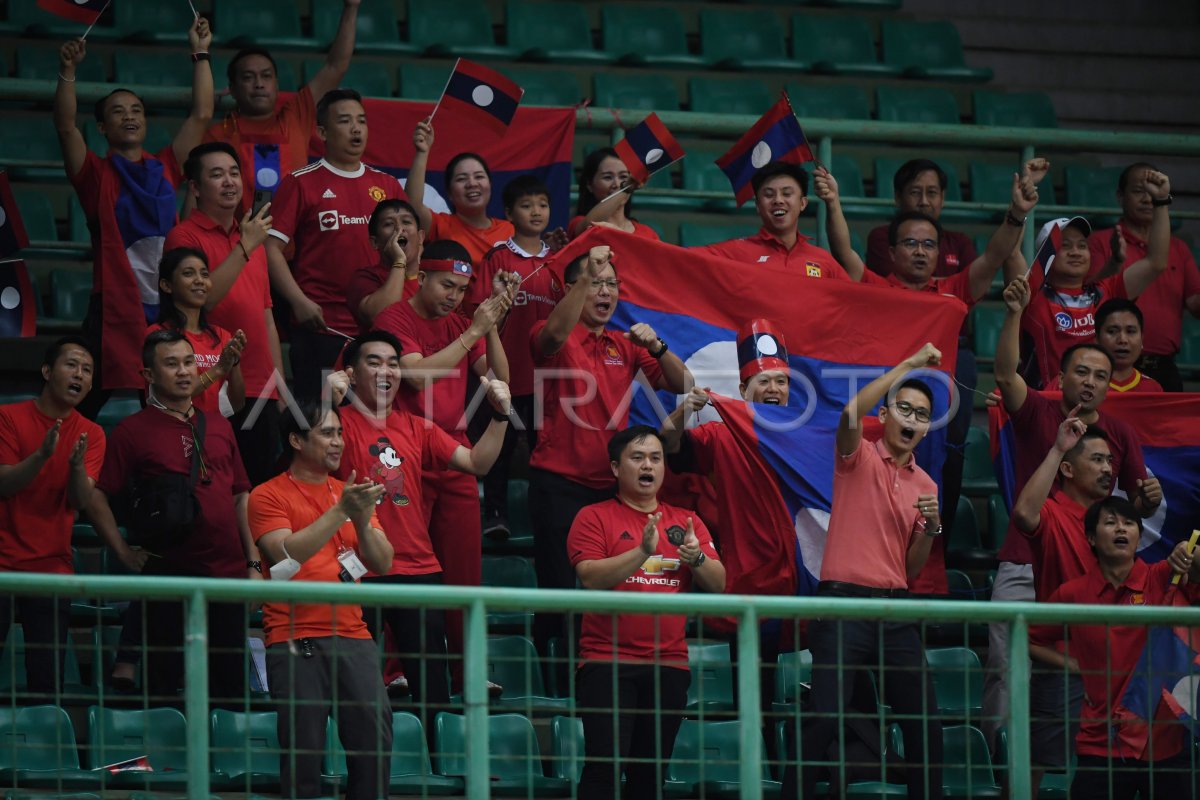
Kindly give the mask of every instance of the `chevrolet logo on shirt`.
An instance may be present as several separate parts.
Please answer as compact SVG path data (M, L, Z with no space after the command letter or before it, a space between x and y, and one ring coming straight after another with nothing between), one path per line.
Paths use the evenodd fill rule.
M656 555L649 556L643 564L641 569L645 574L654 575L658 575L670 571L676 571L680 568L681 560L674 558L664 558L660 555Z

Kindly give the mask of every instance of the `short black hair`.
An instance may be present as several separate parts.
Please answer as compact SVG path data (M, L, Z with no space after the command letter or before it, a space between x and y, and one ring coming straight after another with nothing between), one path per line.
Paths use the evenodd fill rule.
M191 348L190 342L182 330L168 328L153 331L145 337L142 350L142 363L145 368L150 368L153 364L155 352L158 346L164 344L173 344L177 342L187 342Z
M1092 503L1085 513L1084 522L1085 535L1090 537L1095 535L1100 517L1104 512L1109 511L1136 523L1140 535L1143 530L1143 524L1141 516L1132 502L1126 498L1113 495Z
M122 87L119 87L112 90L107 94L97 100L94 106L94 115L97 122L102 124L104 121L107 101L115 95L119 93L127 93L133 95L138 102L142 104L144 114L148 116L148 110L144 101L137 93L130 89Z
M903 381L896 389L897 395L901 390L909 389L917 391L923 394L929 400L931 413L934 405L934 396L931 387L925 382L919 379L914 378L910 378Z
M754 194L757 195L762 186L770 180L780 176L791 177L798 183L802 194L807 195L809 182L808 174L803 168L796 164L780 161L772 161L760 168L751 178L751 183Z
M1097 333L1109 316L1122 312L1128 312L1136 318L1139 328L1144 328L1144 314L1134 301L1123 298L1113 298L1102 303L1094 314L1094 326Z
M928 171L934 171L937 175L941 189L945 192L948 182L948 176L944 169L934 161L923 158L908 160L899 167L893 177L894 196L900 196L907 185L913 181L922 173Z
M890 246L895 246L898 242L898 230L903 223L911 221L922 221L927 222L934 226L939 244L943 236L943 230L939 221L921 211L908 211L897 213L891 220L888 227L888 242Z
M342 364L346 367L356 367L362 347L367 344L374 342L381 342L392 346L398 358L402 352L402 345L394 334L383 330L372 330L357 337L347 344L342 354Z
M565 284L572 284L576 282L586 267L589 253L585 252L564 267L563 280ZM611 260L607 264L616 272L616 266Z
M380 201L372 212L368 222L368 234L375 237L378 233L378 224L381 216L384 212L405 210L412 214L416 221L419 229L421 225L421 217L409 202L398 198L389 198Z
M53 369L63 350L70 346L76 346L85 350L95 360L92 344L85 338L79 335L68 335L59 338L49 345L44 352L42 366Z
M202 160L204 156L214 153L224 153L232 157L240 170L241 164L240 158L235 148L223 140L203 143L195 147L190 151L182 169L187 180L194 182L199 182L202 176Z
M254 46L240 49L227 65L226 76L229 84L233 84L235 81L239 62L246 57L257 55L266 58L271 64L273 70L278 74L277 62L269 51L261 47Z
M338 409L316 398L303 397L296 399L280 417L280 433L284 450L283 461L290 463L296 452L290 446L290 435L295 434L305 440L310 430L321 423L329 411L333 411L340 419L340 413Z
M335 103L351 100L362 104L362 96L357 90L346 88L337 88L327 92L316 104L316 121L318 126L323 127L327 126L329 110Z
M1068 347L1063 353L1060 360L1060 372L1066 373L1071 360L1075 353L1084 350L1093 350L1104 355L1109 362L1111 371L1113 365L1113 361L1111 356L1105 348L1100 345L1093 342L1081 342Z
M1148 169L1157 171L1157 166L1148 162L1140 161L1129 165L1121 172L1118 181L1117 193L1123 193L1126 189L1130 178L1135 171L1140 170Z
M503 206L506 211L511 211L518 201L526 197L545 196L549 201L550 197L550 191L543 181L535 175L529 174L522 174L509 181L504 188L502 195Z
M623 452L630 443L652 437L662 443L662 436L656 427L647 425L636 425L617 432L610 438L607 449L610 462L618 462Z
M1097 425L1087 425L1086 429L1077 442L1072 448L1063 455L1063 460L1074 460L1078 455L1082 453L1085 442L1098 439L1106 442L1110 441L1109 437L1105 431Z
M473 263L469 252L465 246L453 239L441 239L426 245L423 249L421 256L422 260L452 260Z

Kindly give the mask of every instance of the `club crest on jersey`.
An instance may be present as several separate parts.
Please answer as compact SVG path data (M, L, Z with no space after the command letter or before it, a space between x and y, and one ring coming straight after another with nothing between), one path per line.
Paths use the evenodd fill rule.
M624 366L624 361L620 352L615 344L609 343L607 346L605 354L605 365L611 365Z
M683 543L686 532L682 526L677 525L668 526L666 533L668 541L675 546L679 546Z
M948 253L945 257L945 261L948 267L957 267L959 264L959 259L957 254L953 253Z
M1144 593L1138 592L1131 594L1130 599L1130 605L1145 605Z
M369 196L376 202L382 202L386 197L386 193L384 189L378 186L373 185L368 190Z
M324 210L318 212L319 231L339 230L340 225L339 216L337 210Z
M806 274L808 277L819 278L822 276L822 271L820 266L815 262L808 261L806 264Z
M1056 329L1060 331L1070 330L1074 326L1074 321L1070 314L1063 312L1059 312L1055 314L1055 321Z

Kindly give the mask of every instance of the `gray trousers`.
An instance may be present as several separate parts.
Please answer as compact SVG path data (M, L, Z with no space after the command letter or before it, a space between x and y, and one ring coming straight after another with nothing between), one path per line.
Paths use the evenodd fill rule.
M989 642L984 681L982 730L991 748L995 750L995 737L998 729L1006 723L1008 716L1008 698L1007 683L1009 626L1005 623L991 623L989 627ZM1000 561L992 590L991 601L1035 601L1032 565Z

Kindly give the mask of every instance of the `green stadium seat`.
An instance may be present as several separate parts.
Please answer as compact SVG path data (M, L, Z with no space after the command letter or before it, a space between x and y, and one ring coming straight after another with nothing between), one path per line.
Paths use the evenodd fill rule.
M775 13L765 10L722 9L709 6L700 10L700 34L701 52L706 59L720 69L780 70L793 72L806 70L809 64L800 58L789 58L785 42L786 30Z
M787 92L795 114L802 120L808 118L837 119L870 119L870 99L862 87L853 85L818 85L812 86L790 83L787 87Z
M408 0L409 41L425 44L425 54L433 56L456 56L491 59L512 59L518 55L516 48L496 44L491 14L486 4L480 0L458 0L450 4L443 0Z
M688 191L697 191L720 192L723 196L718 199L698 200L686 199L679 204L684 208L699 206L708 211L727 212L733 210L736 206L728 178L715 163L715 159L724 153L726 149L714 150L704 150L694 147L682 161L682 188Z
M556 715L551 720L551 745L550 768L552 776L578 784L582 774L584 755L584 733L582 719Z
M1096 207L1117 208L1116 192L1122 167L1090 167L1078 165L1068 165L1065 169L1066 191L1066 204L1075 207Z
M1001 495L997 494L990 494L987 501L988 537L987 544L993 549L998 550L1003 546L1010 519L1009 513Z
M356 20L355 53L398 55L420 53L422 46L401 41L392 0L366 0L359 7ZM325 47L335 38L344 6L342 0L312 0L313 38L320 47Z
M1057 115L1051 98L1045 92L1017 92L1007 93L994 91L978 90L972 93L975 124L1014 127L1049 128L1057 127Z
M688 660L692 678L689 686L686 711L690 716L707 715L717 712L734 710L733 671L729 643L688 643Z
M1072 757L1065 772L1048 772L1043 775L1037 796L1039 800L1067 800L1071 797L1070 790L1076 767L1076 759ZM1002 773L1007 770L1008 760L1008 738L1006 728L1002 726L996 731L992 763L995 769Z
M960 496L946 544L946 564L959 569L981 569L993 566L995 561L994 553L983 549L978 524L973 505L966 496Z
M810 63L813 71L824 74L882 78L899 76L901 69L897 66L880 62L871 30L866 20L856 16L830 16L807 14L797 14L792 17L792 44L794 58Z
M0 708L0 781L4 786L63 790L83 788L98 788L101 784L100 777L88 770L81 769L73 726L70 717L64 709L55 705L39 705L13 708L7 704Z
M602 107L656 111L672 111L680 109L679 95L673 82L665 80L660 76L650 76L619 74L597 72L593 79L595 105Z
M211 765L210 784L213 788L228 791L279 791L280 775L280 747L277 735L277 712L238 712L217 708L211 712L210 761Z
M765 83L756 79L692 77L688 82L691 111L709 114L742 114L758 116L767 111L778 98Z
M488 680L505 687L502 696L493 701L496 705L513 708L569 708L573 703L571 698L551 698L545 688L537 652L532 642L523 636L489 637L487 644Z
M122 40L143 43L164 43L179 44L188 42L188 32L193 22L193 15L187 3L159 3L146 4L116 3L114 11L114 31Z
M178 54L127 48L123 48L116 51L113 58L115 83L133 88L140 86L173 87L190 88L192 84L193 72L191 64Z
M877 781L860 781L847 784L840 795L834 795L846 800L876 800L888 797L907 797L907 787L903 784L896 784ZM780 719L774 725L776 752L785 755L788 751L788 740L794 741L797 719ZM903 760L903 740L898 724L890 723L887 727L887 738L886 743L889 753L894 753L898 759ZM821 797L829 796L829 785L827 781L819 781L816 786L816 796Z
M101 409L96 418L95 422L105 429L107 435L125 418L140 411L142 407L138 397L113 394Z
M829 167L838 183L840 197L846 199L866 197L865 185L861 169L857 161L854 157L842 154L834 154L831 159ZM811 174L817 165L813 162L807 162L802 166L810 173L810 188L812 184ZM873 216L879 216L877 207Z
M713 722L684 719L678 732L671 760L666 770L667 788L673 795L683 789L688 797L727 798L734 800L741 797L740 756L742 724L736 720ZM778 798L782 789L781 784L770 779L767 763L764 758L761 764L761 793L764 798ZM756 729L746 735L762 736Z
M529 559L524 557L507 555L502 556L484 555L482 559L482 569L481 586L536 589L537 585L536 575ZM488 613L487 618L489 630L512 629L518 632L524 632L532 622L533 616L531 612L518 610L512 611L493 611Z
M359 59L351 62L341 82L341 86L355 89L365 97L374 97L389 98L394 96L394 78L391 70L386 64ZM310 82L325 64L323 59L308 59L303 62L304 83Z
M993 72L988 68L971 68L966 65L961 40L954 23L946 21L917 21L888 18L881 21L881 38L884 63L902 68L906 77L946 81L985 82L992 78Z
M18 623L10 626L3 650L0 654L0 696L11 698L15 693L24 693L28 691L28 682L25 663L26 644L22 625ZM86 692L82 684L78 660L72 638L67 636L62 679L64 696L77 696Z
M943 727L943 753L945 766L943 771L944 797L948 800L970 800L1001 797L1001 788L996 780L986 739L980 729L967 725Z
M907 160L887 157L880 157L875 159L875 197L893 199L895 194L893 184L895 174ZM953 164L943 160L938 162L947 175L947 186L945 192L945 199L951 201L958 201L963 199L958 174Z
M88 711L88 737L87 760L89 768L93 769L147 755L154 772L125 772L103 776L108 788L145 788L183 790L188 789L186 721L177 709L164 707L141 710L116 709L92 705Z
M227 38L218 34L218 42L239 48L249 45L285 49L314 50L327 47L327 42L318 42L303 35L299 11L292 0L257 0L250 4L243 0L213 0L217 30L234 33Z
M506 71L507 75L524 89L522 105L541 106L572 107L580 103L587 93L581 90L574 74L567 70L555 69L543 69L511 68Z
M841 9L870 11L868 10L888 11L899 10L902 6L902 0L817 0L817 4Z
M684 247L696 247L723 241L753 235L757 230L753 223L747 221L742 223L680 223L680 245Z
M960 124L958 106L953 94L946 89L928 88L889 87L881 86L876 89L878 119L882 121L930 124Z
M58 50L24 45L17 52L17 65L16 76L20 78L43 80L55 80L60 69ZM76 68L76 80L86 82L108 82L104 59L97 53L93 53Z
M525 61L599 65L613 63L615 55L594 48L590 23L585 8L577 3L561 0L552 4L547 2L527 2L523 0L509 0L507 6L507 43L520 53L520 58Z
M990 450L988 432L983 428L972 426L969 430L965 445L962 490L966 496L986 496L997 491L997 483Z
M1020 165L1009 165L972 162L969 171L972 200L976 202L1001 203L1009 204L1011 197L1013 174L1020 171Z
M980 599L976 593L973 583L969 575L958 569L951 568L946 570L948 589L951 599L960 600L971 600Z
M937 699L939 714L957 719L976 718L982 714L983 668L979 658L975 651L965 647L928 648L926 656Z
M51 315L58 319L81 323L86 313L92 290L92 276L89 272L78 270L56 269L50 272L50 281Z
M696 69L708 66L708 59L689 53L682 17L675 7L635 4L604 4L601 10L603 49L624 64L689 68Z
M453 70L453 63L431 64L402 63L399 70L400 84L399 97L409 100L437 100L441 95Z
M537 735L531 722L524 716L517 714L499 714L488 717L490 754L489 769L491 793L496 796L541 797L565 797L570 794L572 783L567 779L545 776L542 771L541 758ZM465 776L467 768L465 749L465 718L460 715L442 712L437 715L435 725L435 748L438 754L438 774L454 777Z
M464 788L462 779L437 775L432 772L426 736L419 718L408 712L395 712L392 716L392 743L389 788L390 794L433 796L462 795ZM346 756L338 735L336 724L332 718L327 722L327 746L323 771L324 777L339 786L344 785L348 774Z
M61 150L50 119L46 117L29 117L10 114L6 116L5 124L0 127L0 152L4 153L5 163L24 160L37 161L62 162ZM63 178L65 174L60 166L49 170L48 176ZM16 170L10 170L10 177L19 177Z
M546 647L547 651L544 661L544 672L547 678L547 687L552 697L573 697L573 686L571 676L577 663L573 651L565 638L557 636L549 637Z
M794 712L801 702L802 691L810 687L812 678L812 655L810 650L782 652L777 656L773 708L776 713L787 714Z
M53 206L48 196L41 190L25 188L14 188L12 192L28 237L32 241L57 241L58 237Z
M281 91L298 91L301 87L296 71L291 61L275 54L277 84ZM212 60L212 68L215 85L219 91L228 85L228 66L236 52L232 51L214 52Z
M974 316L974 351L979 359L994 360L999 332L1006 312L1002 306L984 305L976 305L972 312Z

